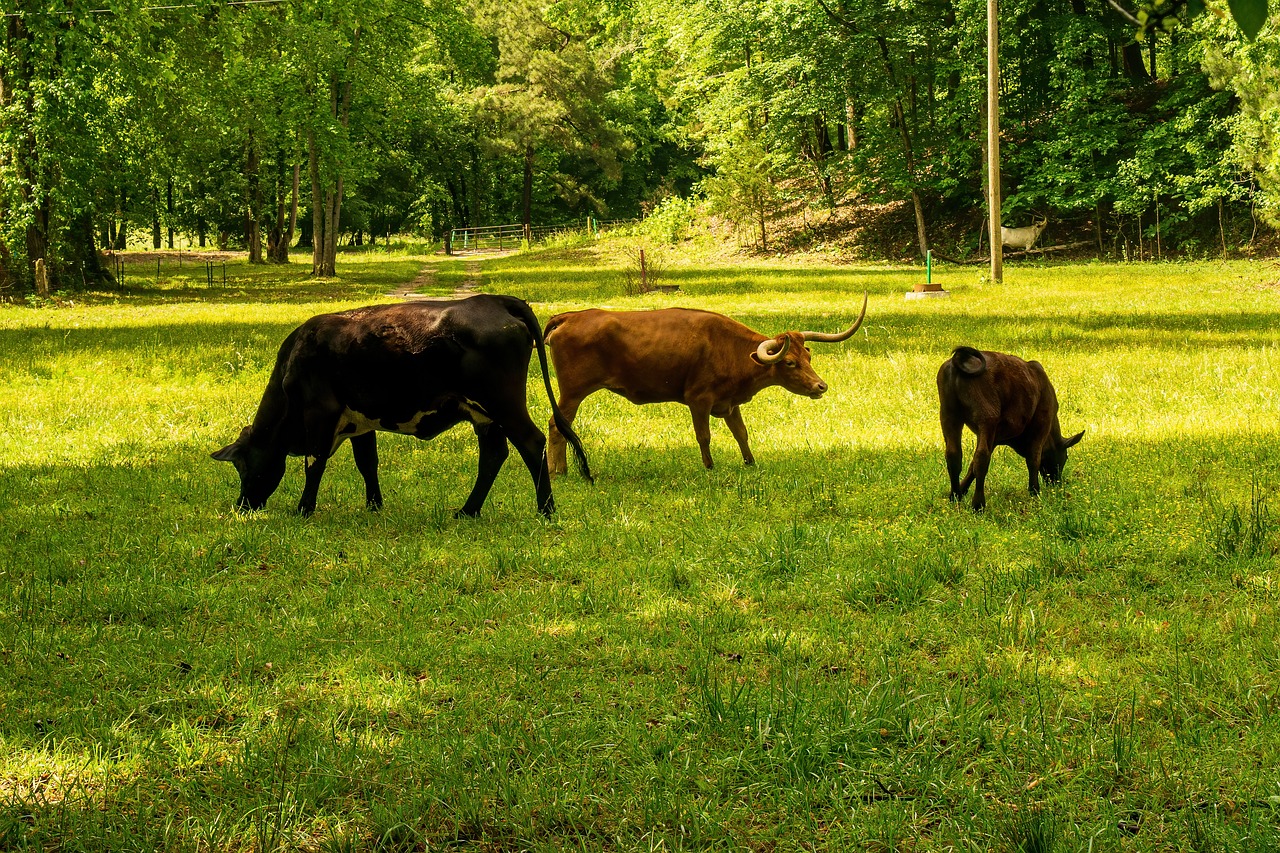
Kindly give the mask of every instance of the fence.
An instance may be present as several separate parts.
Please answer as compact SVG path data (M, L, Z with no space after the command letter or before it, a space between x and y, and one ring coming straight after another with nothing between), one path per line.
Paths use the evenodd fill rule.
M626 224L635 220L599 220L594 217L587 217L585 222L546 226L533 226L526 229L522 224L516 224L452 229L445 249L450 253L461 251L473 252L496 251L519 248L526 243L530 245L546 242L557 235L571 233L581 233L596 235L611 228Z

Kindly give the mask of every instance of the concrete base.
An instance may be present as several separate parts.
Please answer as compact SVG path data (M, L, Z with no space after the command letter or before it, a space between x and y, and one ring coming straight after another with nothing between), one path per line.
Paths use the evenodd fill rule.
M905 294L905 298L909 300L916 299L922 299L942 297L947 297L951 294L945 290L933 290L931 291L910 291Z

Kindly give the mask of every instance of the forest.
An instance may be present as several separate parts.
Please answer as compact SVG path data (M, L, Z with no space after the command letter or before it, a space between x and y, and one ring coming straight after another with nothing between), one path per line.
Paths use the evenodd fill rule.
M986 4L967 0L632 0L628 2L496 0L208 0L159 6L136 0L6 0L0 63L0 291L83 289L111 283L102 250L190 245L244 251L250 263L279 263L309 252L314 276L332 276L339 244L369 244L403 233L440 238L452 228L513 222L546 225L594 217L632 220L660 208L702 211L736 227L742 244L768 251L774 219L784 210L815 222L836 212L900 208L905 246L979 252L983 200ZM1060 230L1113 257L1226 256L1263 234L1277 216L1280 35L1265 22L1266 3L1233 3L1235 15L1262 8L1249 39L1223 11L1182 20L1199 2L1139 20L1107 0L1008 0L1000 6L1003 219L1012 227L1048 216Z

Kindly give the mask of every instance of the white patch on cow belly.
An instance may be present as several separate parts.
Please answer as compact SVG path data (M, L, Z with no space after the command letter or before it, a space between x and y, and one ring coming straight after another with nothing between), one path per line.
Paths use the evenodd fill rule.
M470 399L465 399L459 405L462 411L466 413L473 423L482 425L492 423L492 419L488 415L480 404Z
M379 423L368 418L364 414L345 408L338 421L336 433L341 438L345 438L366 433L380 428ZM351 426L355 426L355 430L347 430Z
M391 427L384 426L382 421L370 419L363 414L347 408L343 412L339 419L335 433L333 448L334 453L344 440L373 431L387 431L415 436L422 419L438 414L436 410L429 410L417 413L410 420Z
M428 410L417 414L409 421L397 425L395 431L402 434L415 435L423 418L435 415L436 410Z

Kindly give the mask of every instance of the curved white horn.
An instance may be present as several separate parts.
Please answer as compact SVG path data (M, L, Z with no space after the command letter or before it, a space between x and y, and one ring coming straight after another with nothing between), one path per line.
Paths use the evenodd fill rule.
M823 333L807 331L801 333L804 341L836 343L847 340L854 335L862 323L867 309L868 294L864 290L864 301L861 312L854 325L842 333Z
M771 352L771 347L778 342L777 339L768 339L762 342L758 347L756 353L758 360L763 364L772 364L781 360L789 350L790 344L790 337L784 334L781 338L781 347L775 352Z

